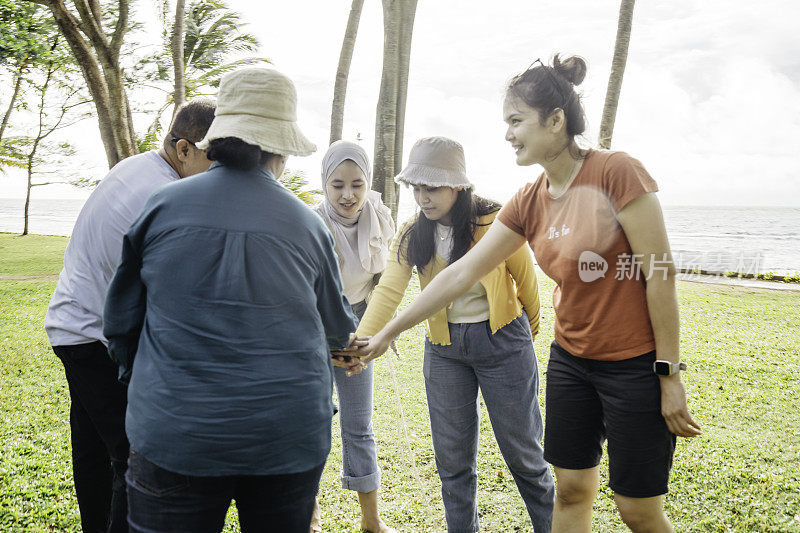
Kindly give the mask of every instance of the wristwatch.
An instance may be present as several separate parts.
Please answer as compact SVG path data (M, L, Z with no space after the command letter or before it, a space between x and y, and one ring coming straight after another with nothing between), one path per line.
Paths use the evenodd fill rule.
M682 362L675 363L665 360L656 360L653 364L653 369L654 373L660 376L669 376L679 372L687 369L686 363Z

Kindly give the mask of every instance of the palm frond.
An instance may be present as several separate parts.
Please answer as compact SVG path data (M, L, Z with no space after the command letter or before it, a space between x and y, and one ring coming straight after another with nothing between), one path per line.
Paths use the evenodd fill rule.
M258 52L259 42L255 35L241 31L246 25L239 13L229 8L225 0L192 0L186 10L184 45L185 97L189 99L210 93L213 88L217 88L223 75L238 68L272 62L263 57L248 57L232 60L232 56ZM134 66L136 79L156 85L171 85L173 78L169 30L159 50ZM154 141L153 135L160 133L160 119L162 110L140 140L141 146L151 146ZM170 90L165 96L165 107L171 104L173 95ZM168 0L152 0L161 6ZM167 25L166 18L163 24Z
M245 66L249 66L264 63L272 64L268 58L261 58L253 57L239 59L216 67L209 70L199 71L192 69L192 79L203 84L214 85L219 83L219 79L225 74L238 68Z
M228 55L233 52L254 52L258 50L259 42L255 36L240 30L247 24L241 23L241 16L238 12L231 10L222 0L199 0L192 3L187 11L186 32L184 48L184 60L186 65L191 65L199 69L215 68Z
M309 182L305 174L301 171L286 169L282 175L278 178L278 182L282 184L286 188L292 192L303 202L310 206L318 203L319 192L314 190L309 190L308 187Z

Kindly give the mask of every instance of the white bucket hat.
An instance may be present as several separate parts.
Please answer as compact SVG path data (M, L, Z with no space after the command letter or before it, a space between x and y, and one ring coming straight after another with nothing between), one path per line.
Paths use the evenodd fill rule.
M408 185L423 185L429 187L448 187L456 189L472 189L473 185L466 176L465 158L462 146L456 141L443 137L429 137L418 140L411 149L407 165L395 178L395 183L404 183Z
M235 137L247 143L259 146L263 151L283 155L308 156L317 149L301 132L296 123L296 91L293 83L287 76L273 69L255 68L247 68L227 74L221 80L214 119L204 139L197 144L198 148L206 149L211 140L229 137Z

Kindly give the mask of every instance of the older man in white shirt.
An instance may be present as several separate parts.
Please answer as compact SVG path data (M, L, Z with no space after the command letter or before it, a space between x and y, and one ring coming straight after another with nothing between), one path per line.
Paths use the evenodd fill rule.
M178 111L160 149L130 157L115 165L91 195L80 212L65 252L63 267L45 319L45 328L54 352L63 362L71 396L70 417L74 481L84 532L128 532L125 473L129 448L124 426L126 407L126 387L117 378L118 369L108 356L102 321L106 292L121 255L123 237L151 194L163 185L207 170L211 163L196 145L204 136L214 117L215 105L206 99L187 103Z

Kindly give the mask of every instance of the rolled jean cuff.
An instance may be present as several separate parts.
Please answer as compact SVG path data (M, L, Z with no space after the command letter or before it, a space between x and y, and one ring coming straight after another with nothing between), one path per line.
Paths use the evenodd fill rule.
M342 488L359 492L366 493L374 491L380 487L381 475L381 471L376 471L376 472L365 476L357 477L351 477L342 475L341 480L342 484Z

